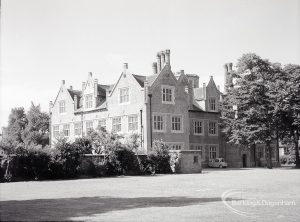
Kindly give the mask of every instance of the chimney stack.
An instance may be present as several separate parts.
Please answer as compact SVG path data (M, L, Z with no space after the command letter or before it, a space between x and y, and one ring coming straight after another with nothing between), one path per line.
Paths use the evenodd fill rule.
M153 74L157 74L157 63L155 62L153 62L152 65Z
M88 72L89 76L92 77L92 72Z
M128 63L124 63L123 66L124 64L124 71L128 70Z
M203 96L205 100L206 98L206 85L207 84L203 83Z
M161 53L161 69L163 69L165 64L165 56L164 51L161 51L160 55Z
M65 85L65 80L62 80L62 85Z
M180 70L180 75L182 75L183 74L184 76L184 70Z
M73 86L71 84L69 88L71 89L69 90L73 90Z
M85 85L85 82L82 82L82 91L84 91L85 87L86 83Z
M165 58L166 62L165 60L166 64L170 65L170 51L171 50L167 49L165 51Z
M161 56L158 52L157 54L157 66L158 74L160 72L162 68L161 60Z

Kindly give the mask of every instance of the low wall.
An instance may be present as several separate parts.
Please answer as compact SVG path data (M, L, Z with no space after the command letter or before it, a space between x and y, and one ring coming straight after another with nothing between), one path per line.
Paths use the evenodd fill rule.
M178 173L200 173L202 172L201 155L199 151L185 151L183 150L179 152L178 165Z

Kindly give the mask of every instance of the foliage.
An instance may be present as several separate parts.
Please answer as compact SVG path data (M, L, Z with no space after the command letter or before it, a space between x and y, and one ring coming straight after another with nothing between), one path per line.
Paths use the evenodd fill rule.
M280 163L285 165L286 164L294 164L296 160L295 157L295 155L291 155L291 154L289 155L284 155L280 157Z
M49 116L46 112L41 112L40 106L35 106L32 102L30 110L26 114L23 107L17 108L12 109L9 118L8 125L3 131L3 138L0 143L0 147L4 150L6 154L11 154L15 153L17 149L21 149L26 148L30 149L33 146L38 145L47 146L49 143Z
M19 179L17 178L28 180L32 180L45 179L49 177L48 165L50 161L50 153L48 147L43 147L41 145L37 146L30 146L26 149L22 148L18 149L18 151L14 156L7 155L2 159L1 168L6 171L3 176L7 175L11 175L12 179Z
M39 144L43 146L49 144L49 122L50 118L48 114L44 112L41 112L40 105L35 106L32 102L30 109L27 113L26 115L27 121L27 123L23 132L22 133L22 137L25 144L25 146L27 146L31 144Z
M74 143L72 145L75 149L76 150L81 154L92 154L92 151L93 149L91 140L86 137L82 137L84 138L76 138Z
M292 140L294 144L295 155L296 163L296 167L300 169L300 165L299 148L298 142L300 135L300 66L296 65L288 64L283 68L285 79L281 80L285 83L276 88L280 90L282 96L278 100L279 104L278 111L278 115L282 118L281 126L280 130L284 133L281 134L282 139Z
M170 173L172 172L170 164L170 156L168 146L162 141L156 140L154 141L153 142L153 149L148 155L148 159L150 167L151 172L154 173L162 173L162 174L166 173Z
M27 120L24 108L22 107L18 107L20 108L16 108L12 109L10 115L9 114L8 126L3 129L3 138L1 142L1 148L7 153L14 153L13 149L18 146L22 145L23 143L22 135L24 130L27 123Z
M226 135L229 142L246 145L261 143L266 144L267 150L267 162L268 168L272 168L271 153L271 143L274 138L275 140L274 133L277 123L277 119L275 114L276 91L273 91L272 84L278 77L278 69L269 62L252 53L243 55L238 61L237 66L237 71L233 72L232 74L236 79L235 87L228 89L228 93L225 97L222 106L222 115L223 131Z
M55 146L58 152L53 157L52 162L53 164L54 162L56 167L60 166L63 172L62 173L64 177L76 177L79 168L81 153L82 155L82 151L81 147L75 146L71 143L67 142L67 140L65 139L60 140Z
M95 153L100 154L105 154L109 155L116 147L120 146L121 143L120 142L121 136L113 132L108 132L103 128L101 128L96 131L92 131L87 135L87 139L91 141L92 147Z

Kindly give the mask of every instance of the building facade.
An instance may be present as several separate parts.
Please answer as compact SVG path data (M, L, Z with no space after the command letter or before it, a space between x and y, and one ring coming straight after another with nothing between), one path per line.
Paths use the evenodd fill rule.
M109 131L113 131L126 136L136 132L141 138L140 152L146 153L151 150L153 141L158 140L164 141L172 151L181 153L195 163L201 163L205 167L209 160L224 155L219 127L219 111L220 91L216 86L212 76L206 87L205 83L199 88L199 76L194 74L185 74L183 70L176 73L172 71L170 61L170 49L157 53L157 62L153 62L153 73L147 76L134 74L129 71L128 64L124 63L124 69L118 80L113 85L102 85L90 72L86 81L82 83L82 90L76 90L71 87L67 88L64 79L54 102L50 102L51 126L51 145L62 135L72 141L87 134L91 130L100 126Z

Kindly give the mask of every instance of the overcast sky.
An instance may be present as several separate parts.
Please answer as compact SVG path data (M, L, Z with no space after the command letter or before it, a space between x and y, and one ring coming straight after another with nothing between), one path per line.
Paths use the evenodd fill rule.
M148 75L152 72L151 63L156 60L156 53L162 49L171 49L171 64L173 72L184 68L186 73L194 73L199 75L201 84L209 81L209 76L213 75L217 85L223 86L223 64L229 62L236 63L237 59L244 53L253 52L274 62L287 63L300 63L300 1L290 0L166 0L149 1L135 0L28 0L2 0L1 13L1 38L0 127L6 125L11 108L23 106L28 109L31 101L41 104L43 110L48 111L49 101L55 99L62 79L66 80L66 84L80 89L82 81L87 79L87 73L91 71L101 84L110 84L116 82L123 68L123 63L128 62L130 71L135 74Z

